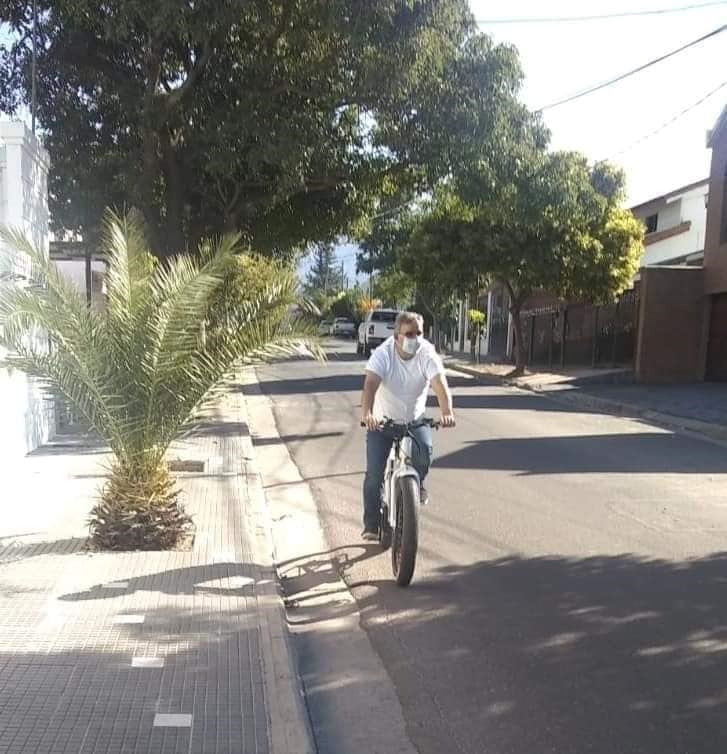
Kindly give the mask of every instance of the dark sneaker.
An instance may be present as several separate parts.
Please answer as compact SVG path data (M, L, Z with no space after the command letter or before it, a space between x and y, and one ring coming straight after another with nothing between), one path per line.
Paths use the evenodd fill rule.
M429 496L427 491L424 485L420 485L420 503L423 505L427 505L429 502Z
M362 532L361 536L364 541L378 541L379 538L377 530L365 529Z

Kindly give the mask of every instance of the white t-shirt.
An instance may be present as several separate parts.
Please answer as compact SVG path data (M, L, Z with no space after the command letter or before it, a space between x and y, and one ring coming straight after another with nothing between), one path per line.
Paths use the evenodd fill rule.
M403 359L396 350L394 337L392 336L374 350L366 366L366 370L378 375L382 381L375 397L373 415L378 419L390 418L400 422L414 421L422 417L425 412L427 396L430 383L435 376L444 374L445 370L441 359L432 344L424 339L416 354L410 360Z

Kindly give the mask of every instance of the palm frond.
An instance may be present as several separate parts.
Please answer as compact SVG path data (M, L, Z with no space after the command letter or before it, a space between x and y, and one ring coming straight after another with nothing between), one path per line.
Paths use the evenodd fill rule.
M9 347L8 363L37 376L71 402L109 444L122 464L160 462L169 444L220 383L231 376L241 360L261 360L300 355L302 347L319 358L323 354L306 319L311 310L299 303L300 318L288 312L298 299L297 280L291 269L254 262L252 268L275 276L261 291L258 278L254 295L228 299L224 318L204 330L213 302L235 273L243 248L239 236L231 235L203 244L197 256L180 256L152 265L139 223L132 217L106 216L102 250L107 266L107 306L101 311L89 310L81 292L19 234L11 234L5 239L28 255L44 288L23 290L15 287L0 290L0 341ZM34 345L40 333L48 333L53 346L50 352Z

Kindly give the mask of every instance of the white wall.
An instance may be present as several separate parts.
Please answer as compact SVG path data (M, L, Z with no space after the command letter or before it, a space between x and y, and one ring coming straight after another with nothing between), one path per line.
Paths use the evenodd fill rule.
M48 230L47 177L49 162L47 154L23 123L0 123L0 223L20 229L41 249L48 252ZM13 460L21 457L47 440L51 435L54 424L54 414L52 406L36 383L21 372L0 369L0 467L3 471L12 469ZM0 247L0 254L4 259L3 270L7 272L9 268L17 273L28 273L27 260L5 247Z
M652 214L658 210L658 220L657 233L661 232L685 222L690 222L692 227L687 231L646 246L642 262L642 266L664 263L679 257L703 251L704 247L706 224L706 205L705 198L708 192L707 182L685 193L673 196L648 210L643 215Z

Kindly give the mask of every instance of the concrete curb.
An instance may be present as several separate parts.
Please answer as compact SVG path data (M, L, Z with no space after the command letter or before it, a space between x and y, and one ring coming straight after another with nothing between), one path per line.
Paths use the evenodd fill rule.
M248 430L242 440L247 467L246 482L251 509L248 513L254 533L254 557L264 570L265 579L257 584L257 598L261 608L262 622L260 628L261 649L265 671L264 686L269 715L271 754L315 754L316 748L305 703L302 681L298 675L286 619L284 603L277 580L272 533L272 517L266 500L253 442ZM240 420L249 428L247 406L244 397L240 394L237 404Z
M486 384L498 384L513 387L533 393L561 404L573 407L627 418L640 419L669 430L696 434L720 443L727 443L727 427L710 423L669 414L638 406L632 403L602 398L583 392L578 388L558 390L548 390L539 385L525 384L503 377L483 374L474 369L459 365L445 362L447 368L470 376Z

